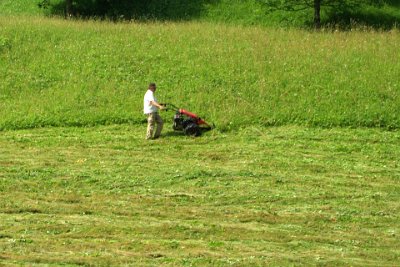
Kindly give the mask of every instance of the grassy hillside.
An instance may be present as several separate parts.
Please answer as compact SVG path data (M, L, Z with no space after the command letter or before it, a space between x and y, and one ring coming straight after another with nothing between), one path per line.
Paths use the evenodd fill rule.
M145 126L131 125L85 128L56 128L2 132L0 136L0 262L5 264L87 266L131 265L136 266L333 266L396 266L400 259L399 249L400 191L399 183L400 133L370 129L334 129L326 130L291 127L262 128L250 127L227 135L213 132L199 139L168 135L154 142L144 141Z
M20 0L16 1L10 0L1 0L0 3L0 15L43 15L45 14L44 10L39 8L38 4L40 0L37 1L33 0Z
M12 18L2 17L0 32L0 129L14 129L44 126L83 125L134 122L142 121L142 97L148 83L153 80L159 84L159 98L197 112L214 122L222 129L235 128L254 124L269 125L295 124L330 127L335 126L400 128L400 86L398 78L400 73L400 33L395 30L388 32L361 31L343 32L322 32L318 33L301 30L270 29L217 25L205 23L136 23L78 22L41 18Z
M0 265L108 266L115 265L150 266L292 266L395 266L400 260L399 243L400 103L400 34L398 30L378 31L362 28L345 32L323 30L319 32L246 25L269 25L274 18L265 17L255 1L209 1L196 10L193 2L192 21L174 22L177 18L171 15L163 22L145 22L70 21L45 17L34 1L0 1ZM148 82L157 82L159 99L195 111L218 126L200 138L186 138L172 131L169 125L172 114L161 114L167 121L166 129L159 140L145 141L142 108L143 95ZM307 126L330 127L325 129Z

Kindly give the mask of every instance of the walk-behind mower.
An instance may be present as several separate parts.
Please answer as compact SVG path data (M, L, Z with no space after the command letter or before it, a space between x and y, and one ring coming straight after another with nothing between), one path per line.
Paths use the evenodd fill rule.
M214 125L212 126L202 119L199 116L184 109L179 108L173 104L167 103L161 105L165 106L167 111L171 110L175 111L173 122L173 129L176 131L183 131L184 134L191 136L201 136L202 132L210 130L214 128Z

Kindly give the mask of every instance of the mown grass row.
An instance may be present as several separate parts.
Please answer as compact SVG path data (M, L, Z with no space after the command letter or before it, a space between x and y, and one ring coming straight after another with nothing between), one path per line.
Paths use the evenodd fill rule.
M159 87L159 99L165 102L171 102L200 114L223 130L250 125L277 125L292 124L313 126L380 127L395 129L400 128L400 53L400 33L396 30L385 32L359 30L350 32L314 32L290 29L249 28L240 26L214 25L207 23L135 23L81 22L42 18L2 17L0 24L0 130L49 126L88 125L122 123L136 123L142 121L142 98L148 82L155 81Z
M87 128L76 127L13 131L3 132L0 136L0 263L22 265L113 266L117 265L152 266L293 266L396 266L400 259L399 240L400 152L398 148L400 133L371 129L318 129L290 126L266 128L252 127L226 134L211 132L199 139L168 135L154 142L144 141L145 125L118 125Z

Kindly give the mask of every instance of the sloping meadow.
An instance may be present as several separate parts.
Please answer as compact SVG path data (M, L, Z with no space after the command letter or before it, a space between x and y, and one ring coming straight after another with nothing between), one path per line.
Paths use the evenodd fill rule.
M2 17L0 21L0 130L52 126L87 126L100 124L139 123L143 120L142 109L143 95L149 82L156 82L158 86L158 98L163 102L170 102L199 114L216 125L222 131L249 125L277 125L292 124L312 126L380 127L397 130L400 126L400 34L398 30L383 32L364 30L345 32L322 31L318 32L290 29L279 29L218 25L206 23L119 23L88 21L68 21L44 18ZM167 119L173 117L170 113L161 115Z

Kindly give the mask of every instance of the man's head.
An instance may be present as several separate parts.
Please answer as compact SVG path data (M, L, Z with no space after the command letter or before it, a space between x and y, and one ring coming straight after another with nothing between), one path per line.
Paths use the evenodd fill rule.
M148 87L148 89L154 92L156 91L156 84L154 83L150 83Z

